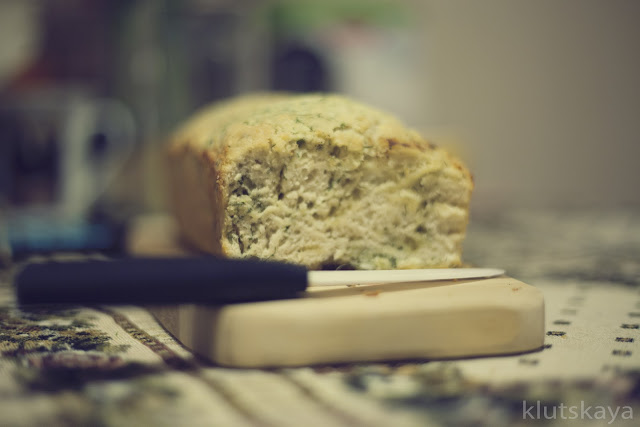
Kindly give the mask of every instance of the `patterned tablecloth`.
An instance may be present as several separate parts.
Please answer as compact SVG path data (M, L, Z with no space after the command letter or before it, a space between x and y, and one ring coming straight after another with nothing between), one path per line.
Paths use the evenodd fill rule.
M607 212L516 212L473 217L465 250L466 260L474 265L504 267L510 275L542 289L546 299L546 338L543 350L509 357L493 357L448 361L417 361L263 370L220 368L193 356L163 330L145 309L138 307L39 307L27 311L16 308L11 281L12 269L0 270L0 425L201 426L391 426L460 425L510 426L515 425L640 425L640 211L622 210Z

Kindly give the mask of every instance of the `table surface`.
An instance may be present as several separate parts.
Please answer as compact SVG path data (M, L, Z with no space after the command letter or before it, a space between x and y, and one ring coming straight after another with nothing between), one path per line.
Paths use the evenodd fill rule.
M28 311L17 309L11 282L12 269L0 270L0 425L201 426L296 426L555 425L639 425L640 417L640 210L608 211L513 211L473 216L465 246L465 260L473 265L505 268L510 275L542 289L546 300L546 338L543 350L514 356L437 361L411 361L261 370L221 368L193 356L167 333L144 308L131 306L69 307L37 307Z

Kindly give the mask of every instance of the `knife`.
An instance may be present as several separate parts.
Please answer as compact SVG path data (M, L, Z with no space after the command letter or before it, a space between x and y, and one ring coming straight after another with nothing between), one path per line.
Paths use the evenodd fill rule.
M178 304L192 303L218 304L288 298L295 297L309 287L366 284L396 283L487 278L503 275L505 270L477 268L396 270L369 270L309 271L303 266L279 262L227 259L212 257L194 257L190 258L127 258L111 260L93 260L37 263L29 264L18 273L14 281L19 304Z

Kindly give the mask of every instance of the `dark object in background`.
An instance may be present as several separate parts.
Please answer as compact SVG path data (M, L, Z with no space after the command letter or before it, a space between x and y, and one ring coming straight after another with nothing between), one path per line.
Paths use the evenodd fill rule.
M22 93L36 89L66 85L71 85L89 88L95 93L101 95L109 94L116 84L115 66L118 55L118 47L115 42L118 36L117 31L122 18L130 6L123 0L93 0L89 2L78 0L48 0L33 3L38 10L40 33L38 50L32 60L8 83L8 91L15 93Z
M330 90L329 86L327 68L321 56L312 49L302 44L296 43L287 43L277 47L276 48L273 61L272 76L272 89L279 91L306 92L325 92Z
M0 108L0 201L4 200L14 205L24 205L34 203L53 203L55 198L59 167L58 133L54 123L51 123L51 118L39 121L38 125L33 123L33 115L29 120L21 114L21 109L14 109ZM35 112L34 116L42 117L42 111Z
M5 226L7 230L7 242L13 260L20 260L33 255L47 255L66 252L79 253L99 253L107 255L115 255L123 253L126 248L126 240L127 226L125 222L107 218L73 219L57 218L49 215L23 214L18 217L8 220Z
M47 208L71 217L84 217L108 188L129 158L135 146L137 127L131 111L122 103L113 99L93 97L85 92L64 87L58 87L0 98L0 206L4 203L13 209L38 208Z

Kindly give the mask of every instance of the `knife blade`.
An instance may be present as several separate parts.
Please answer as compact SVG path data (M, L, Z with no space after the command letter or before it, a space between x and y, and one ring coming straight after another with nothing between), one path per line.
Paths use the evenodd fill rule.
M216 304L289 298L293 298L313 286L330 286L442 280L454 280L493 277L505 274L503 269L447 269L366 271L362 270L310 271L303 266L279 262L219 258L206 256L185 258L128 258L108 260L93 260L35 263L29 264L18 273L14 281L19 304L186 304L193 303Z
M367 285L393 283L404 283L449 280L456 280L497 277L506 273L503 269L489 268L438 268L434 269L383 270L364 270L308 271L308 286L312 287L321 286L329 286L352 285L356 284Z

